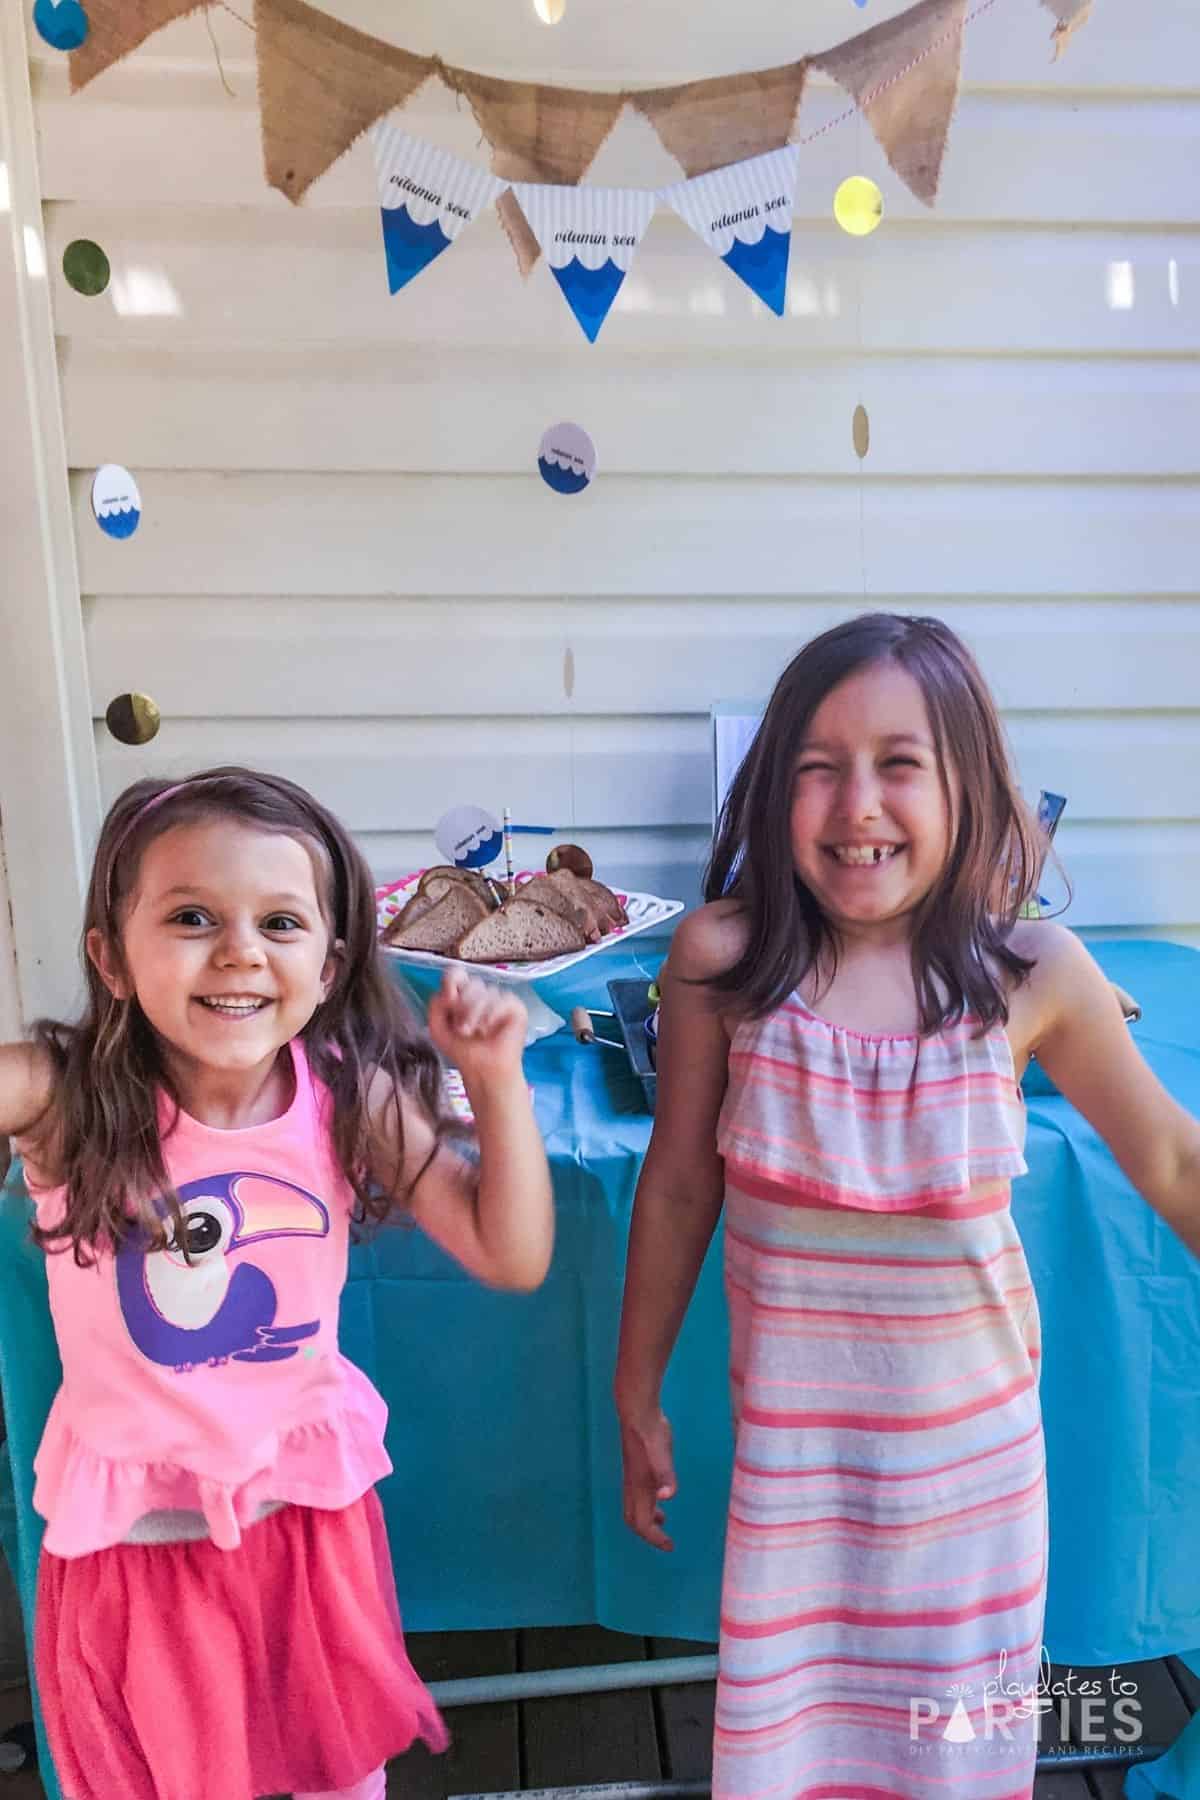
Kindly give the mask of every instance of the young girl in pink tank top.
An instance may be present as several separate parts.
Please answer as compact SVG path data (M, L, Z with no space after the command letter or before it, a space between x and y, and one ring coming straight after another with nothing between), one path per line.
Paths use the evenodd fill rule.
M29 1044L0 1047L0 1132L24 1154L64 1372L37 1460L35 1504L46 1520L35 1626L37 1680L56 1770L69 1800L244 1800L285 1791L300 1800L382 1800L385 1761L418 1739L442 1749L446 1732L405 1651L376 1483L388 1471L383 1400L338 1350L338 1314L351 1230L402 1213L490 1286L530 1290L545 1276L554 1224L548 1169L521 1068L526 1012L514 998L455 972L429 1007L429 1037L418 1031L380 964L372 877L343 827L305 791L279 778L225 767L176 783L142 780L116 800L100 833L83 931L89 1002L79 1024L40 1023ZM470 1137L442 1113L439 1053L460 1069L478 1126Z
M1010 1182L1025 1171L1021 1074L1031 1054L1106 1140L1129 1179L1193 1250L1200 1253L1200 1127L1166 1093L1135 1048L1110 985L1080 942L1059 925L1021 917L1041 867L1035 822L1017 794L995 705L968 650L940 621L880 614L855 618L812 641L784 672L722 812L703 907L679 927L662 977L656 1122L634 1207L616 1388L624 1455L626 1520L650 1545L669 1550L664 1509L676 1486L660 1383L719 1214L724 1210L735 1456L726 1541L712 1783L713 1800L920 1800L955 1793L981 1800L1028 1800L1034 1780L1046 1563L1045 1463L1038 1395L1040 1348L1036 1300L1009 1207Z

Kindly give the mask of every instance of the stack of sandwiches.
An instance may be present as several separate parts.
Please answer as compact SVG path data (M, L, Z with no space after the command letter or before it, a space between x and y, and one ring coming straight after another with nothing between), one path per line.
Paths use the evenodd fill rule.
M628 922L624 906L612 890L594 879L590 857L576 846L560 846L549 853L546 872L528 877L509 897L504 887L476 871L445 865L424 871L415 893L382 933L384 943L395 948L426 952L474 963L532 962L581 951Z

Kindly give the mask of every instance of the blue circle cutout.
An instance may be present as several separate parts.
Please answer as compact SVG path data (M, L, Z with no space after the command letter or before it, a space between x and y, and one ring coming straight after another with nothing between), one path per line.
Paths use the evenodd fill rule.
M78 0L35 0L32 16L35 28L46 43L56 50L68 52L78 49L88 37L89 23L86 11Z

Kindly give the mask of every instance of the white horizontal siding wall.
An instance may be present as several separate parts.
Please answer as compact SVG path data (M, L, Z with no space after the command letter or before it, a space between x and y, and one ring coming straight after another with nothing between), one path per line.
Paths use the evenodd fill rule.
M1058 65L1048 61L1049 15L1029 0L1000 0L969 31L965 90L934 215L906 195L859 121L830 131L804 151L786 319L776 322L671 214L656 218L599 344L589 350L544 266L523 286L491 214L401 296L387 296L369 150L360 143L295 211L263 185L251 64L242 25L213 12L233 100L222 90L202 21L175 25L76 98L44 46L32 46L42 180L97 750L106 799L139 774L234 759L270 766L310 784L357 832L381 876L428 860L436 815L469 799L555 825L590 845L602 875L693 900L708 838L711 785L707 713L714 702L763 694L803 638L866 604L935 611L971 640L1000 696L1028 791L1050 786L1071 798L1059 844L1076 891L1069 919L1087 928L1200 937L1200 39L1194 0L1097 0L1095 18ZM343 0L340 17L480 68L552 79L656 81L781 61L869 22L842 1L575 9L553 34L510 0L503 68L476 8ZM575 417L596 437L602 474L586 497L564 501L539 483L534 458L545 425ZM113 544L93 527L87 487L103 460L135 470L146 510L135 539ZM651 184L678 173L640 120L626 120L600 156L593 179ZM833 187L855 170L880 180L889 212L873 239L854 243L828 217ZM133 688L155 696L165 724L145 750L113 743L102 724L109 698ZM115 270L109 295L83 300L56 273L64 244L81 235L103 243ZM479 153L471 121L431 91L408 114L410 126L467 155ZM815 83L802 114L810 131L843 109L842 95ZM851 447L850 416L860 399L871 415L871 454L861 470Z

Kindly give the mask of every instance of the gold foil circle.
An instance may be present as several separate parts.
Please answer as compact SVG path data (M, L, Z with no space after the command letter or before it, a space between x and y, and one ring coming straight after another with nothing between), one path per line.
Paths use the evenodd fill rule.
M137 746L150 742L158 733L161 722L161 714L156 702L144 693L132 691L120 695L111 700L105 712L105 722L110 735L121 743Z
M870 449L870 427L869 416L865 407L861 403L855 407L852 424L852 439L855 452L860 460L865 459Z

